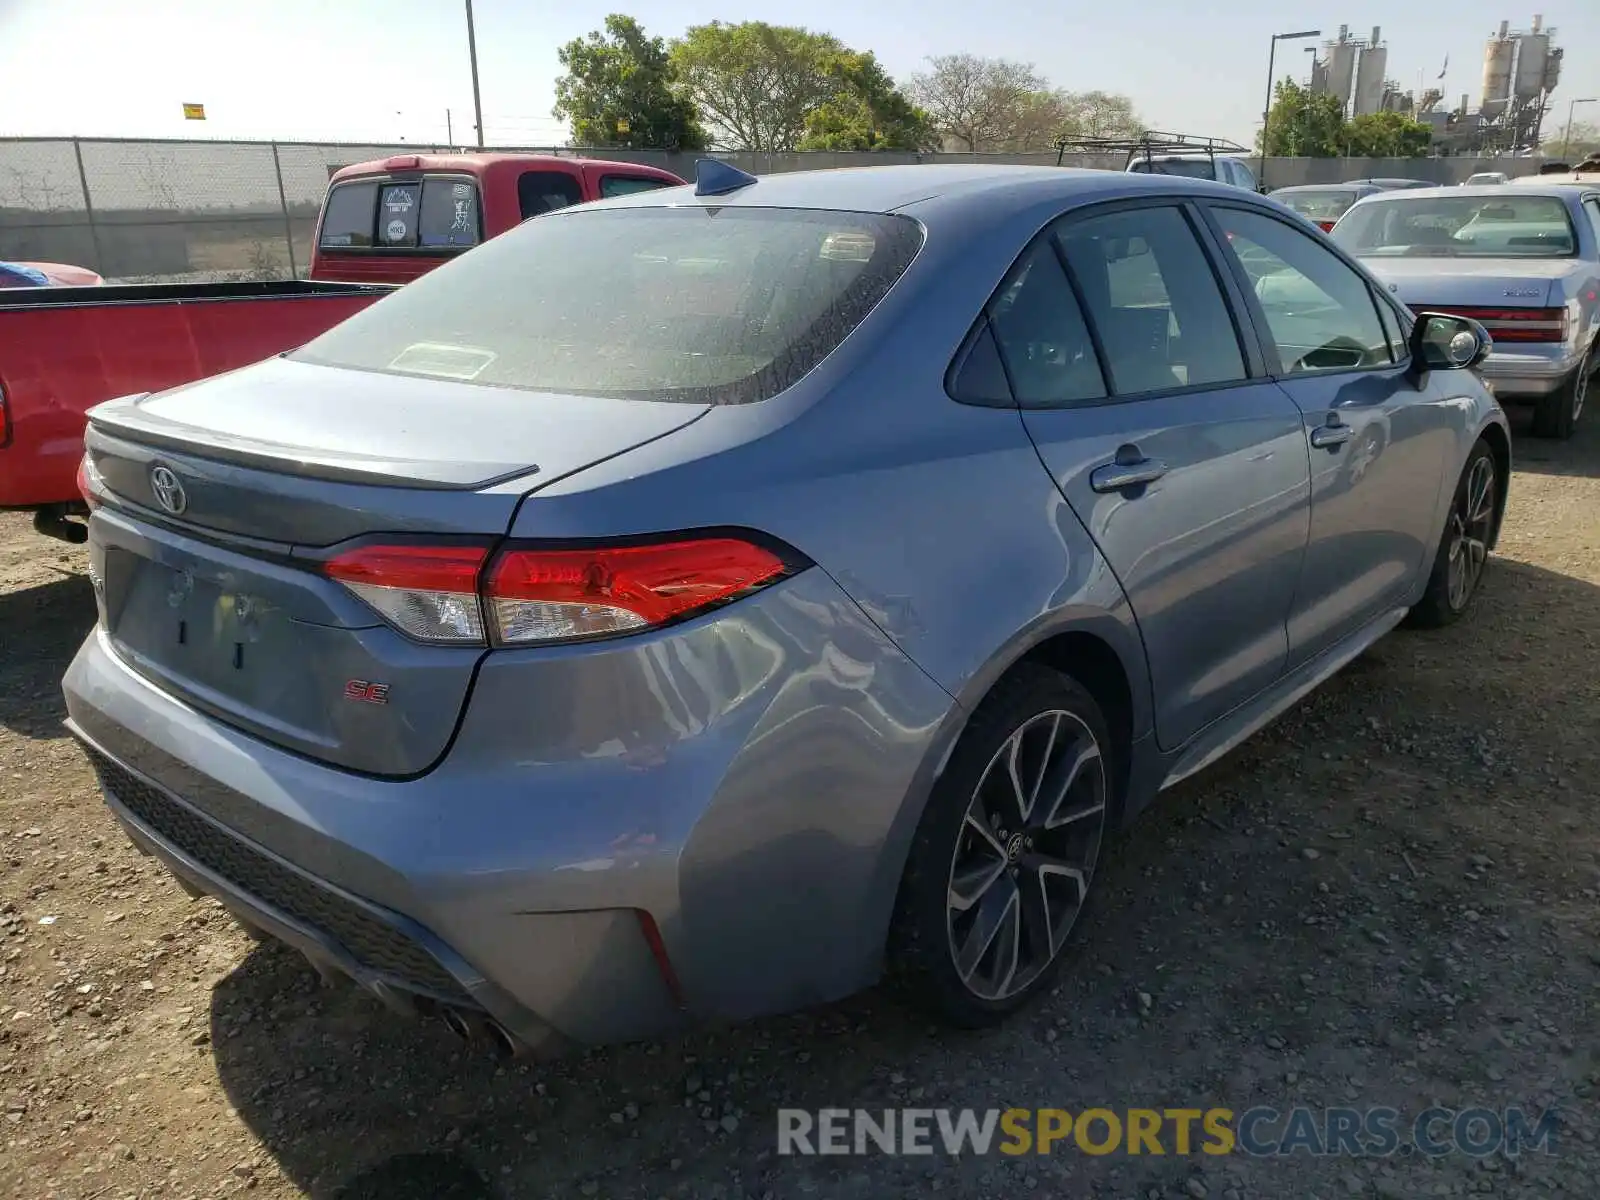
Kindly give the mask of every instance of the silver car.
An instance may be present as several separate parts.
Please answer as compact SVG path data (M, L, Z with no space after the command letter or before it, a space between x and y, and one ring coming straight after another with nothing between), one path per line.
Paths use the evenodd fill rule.
M1446 624L1471 603L1501 523L1511 458L1504 416L1471 370L1488 341L1470 320L1410 317L1360 267L1277 203L1216 183L1169 176L990 166L911 166L753 177L707 162L698 184L550 213L409 284L297 351L223 377L94 409L82 474L99 619L65 676L70 725L100 774L112 814L186 884L404 1012L429 1011L510 1051L604 1042L830 1001L892 973L911 997L964 1026L997 1021L1047 985L1089 892L1105 840L1160 792L1227 752L1404 620Z
M1568 438L1573 433L1600 364L1600 182L1594 188L1552 184L1506 187L1463 187L1385 193L1361 200L1342 217L1330 235L1337 244L1359 258L1411 309L1456 313L1478 320L1492 333L1494 349L1479 369L1504 403L1533 407L1533 432L1540 437Z

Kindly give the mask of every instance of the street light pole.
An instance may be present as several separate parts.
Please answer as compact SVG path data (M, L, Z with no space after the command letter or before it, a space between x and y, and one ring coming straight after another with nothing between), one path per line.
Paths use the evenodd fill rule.
M1281 40L1297 40L1320 36L1321 30L1311 30L1272 35L1269 52L1269 63L1260 152L1258 158L1257 181L1262 188L1266 187L1265 164L1272 96L1276 43Z
M1594 98L1575 98L1569 104L1569 113L1563 137L1561 153L1561 158L1565 159L1568 154L1575 106L1580 103L1593 103L1600 102L1600 97Z
M472 0L465 0L469 53L476 124L476 144L481 150L484 146L484 131L475 41Z

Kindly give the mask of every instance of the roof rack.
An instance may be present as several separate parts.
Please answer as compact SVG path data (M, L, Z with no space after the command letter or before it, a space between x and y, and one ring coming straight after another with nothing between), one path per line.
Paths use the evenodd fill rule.
M1203 153L1214 159L1217 154L1251 153L1246 147L1227 139L1152 130L1147 130L1133 138L1099 137L1065 137L1057 141L1058 166L1063 164L1065 154L1069 149L1083 153L1126 153L1125 167L1141 156L1148 163L1155 154Z

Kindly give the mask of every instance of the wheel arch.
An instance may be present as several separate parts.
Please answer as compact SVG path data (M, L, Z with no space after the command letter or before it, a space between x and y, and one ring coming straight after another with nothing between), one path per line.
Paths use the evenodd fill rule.
M1496 547L1508 500L1512 465L1511 444L1508 431L1503 422L1492 420L1481 429L1478 440L1487 444L1494 458L1496 473L1496 514L1490 541L1490 550Z
M1133 770L1133 747L1150 728L1151 715L1148 668L1131 614L1101 612L1047 619L1013 641L961 690L942 728L930 742L930 749L882 848L872 919L880 945L887 950L891 925L912 843L934 789L979 704L1023 664L1045 664L1070 676L1088 691L1100 706L1113 739L1116 758L1114 810L1108 831L1122 827Z

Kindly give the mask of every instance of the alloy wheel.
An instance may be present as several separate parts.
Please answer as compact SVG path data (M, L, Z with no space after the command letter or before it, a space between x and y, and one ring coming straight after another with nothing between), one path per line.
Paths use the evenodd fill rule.
M1595 361L1586 361L1580 366L1573 385L1572 412L1572 419L1574 426L1581 415L1592 376L1596 369L1600 367L1600 358Z
M1493 460L1486 455L1474 461L1467 480L1453 508L1451 516L1451 540L1448 561L1448 598L1451 608L1458 612L1464 609L1480 581L1486 565L1488 544L1494 518L1495 478Z
M1102 748L1089 726L1072 712L1056 709L1036 714L1017 727L992 756L968 804L952 861L948 888L947 921L950 955L961 982L974 996L987 1001L1005 1001L1029 987L1053 963L1083 908L1104 831L1107 795L1107 772Z

